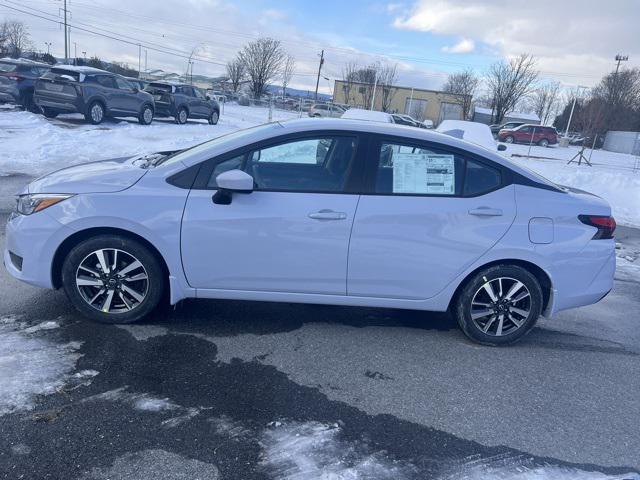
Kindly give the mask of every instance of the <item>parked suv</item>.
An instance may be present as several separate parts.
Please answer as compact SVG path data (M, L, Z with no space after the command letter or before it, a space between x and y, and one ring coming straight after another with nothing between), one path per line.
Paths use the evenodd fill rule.
M507 143L533 143L545 147L549 145L557 144L558 140L558 134L555 127L525 124L513 129L504 129L499 131L498 136L499 141Z
M24 59L14 59L4 58L0 60L0 102L8 102L15 103L30 111L37 111L37 108L33 102L34 82L42 75L47 73L51 67L47 64Z
M309 117L340 117L346 110L336 105L326 104L313 104L310 109L308 113Z
M100 124L106 116L116 117L136 116L142 125L149 125L154 117L154 106L153 97L148 93L140 90L129 82L122 76L98 69L87 67L64 66L53 68L36 82L34 97L34 102L39 106L46 117L52 118L61 113L82 113L88 121L94 124Z
M156 115L162 117L173 117L178 124L185 124L189 118L207 119L210 124L214 125L218 123L220 112L220 107L218 102L207 95L201 90L191 85L185 84L177 84L161 82L151 82L145 90L153 95L156 107Z
M525 122L519 122L514 121L510 122L507 122L503 124L496 124L490 125L490 129L492 134L496 137L500 130L509 129L515 129L515 128L525 124Z

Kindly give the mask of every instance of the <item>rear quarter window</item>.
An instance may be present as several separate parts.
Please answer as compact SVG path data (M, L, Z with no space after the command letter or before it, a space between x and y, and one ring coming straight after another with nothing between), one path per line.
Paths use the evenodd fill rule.
M483 194L499 188L502 183L502 179L500 170L476 161L468 159L466 163L466 169L464 186L463 191L463 196L475 196Z
M81 73L62 69L52 69L41 78L52 80L56 80L79 81Z
M13 64L0 62L0 72L2 72L6 73L15 71L17 67L17 65Z

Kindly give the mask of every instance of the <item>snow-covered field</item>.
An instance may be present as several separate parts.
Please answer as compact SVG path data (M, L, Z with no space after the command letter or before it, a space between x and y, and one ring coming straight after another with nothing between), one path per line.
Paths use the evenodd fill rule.
M80 115L62 115L53 121L29 112L0 110L0 175L22 174L37 176L65 166L96 160L156 151L184 148L233 131L268 122L268 109L261 107L249 107L227 104L218 125L212 126L203 121L191 121L186 125L175 125L172 120L161 119L146 127L140 126L135 119L109 121L99 126L87 125ZM530 153L533 158L525 157L529 152L528 145L509 145L502 155L531 169L555 182L589 191L604 198L612 205L614 215L620 224L640 227L640 159L634 156L597 150L591 154L592 167L567 163L578 151L577 147L531 147ZM284 120L298 117L298 113L273 110L273 120Z

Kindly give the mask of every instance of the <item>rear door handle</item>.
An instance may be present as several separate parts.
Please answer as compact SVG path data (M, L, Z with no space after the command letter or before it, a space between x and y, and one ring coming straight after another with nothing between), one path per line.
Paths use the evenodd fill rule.
M332 210L324 209L317 212L312 213L308 214L309 218L317 220L343 220L347 218L347 214L343 212L336 212Z
M478 208L472 209L467 212L471 215L480 216L502 216L504 212L500 209L491 208L485 207L480 207Z

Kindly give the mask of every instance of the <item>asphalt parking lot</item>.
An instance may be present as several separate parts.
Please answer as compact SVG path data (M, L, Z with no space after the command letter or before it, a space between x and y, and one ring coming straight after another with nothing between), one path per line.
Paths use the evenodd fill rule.
M17 342L0 344L0 374L3 360L20 373L11 381L27 383L56 372L64 379L44 394L27 396L22 407L0 412L0 478L15 479L218 479L388 478L392 479L607 478L591 472L600 472L618 478L640 478L640 395L640 285L635 278L619 278L612 293L599 304L545 319L520 343L510 348L488 348L469 343L447 315L395 310L229 301L185 301L175 309L165 308L144 323L126 327L98 325L85 321L72 308L61 291L44 291L18 283L0 268L0 336ZM640 253L640 232L621 228L619 239L631 254ZM35 352L25 351L17 364L7 360L23 341L37 342ZM4 225L8 216L6 197L0 208L0 224ZM5 189L24 180L6 178Z

